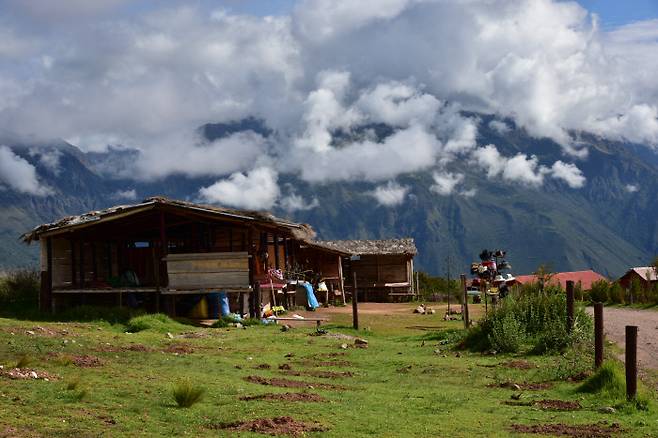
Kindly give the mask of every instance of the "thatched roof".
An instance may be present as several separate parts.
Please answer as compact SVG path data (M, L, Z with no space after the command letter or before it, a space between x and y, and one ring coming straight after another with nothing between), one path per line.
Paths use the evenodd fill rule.
M146 198L142 203L131 205L121 205L101 210L89 212L81 215L65 217L57 221L40 225L36 227L31 231L21 236L22 240L29 244L32 240L38 240L41 234L59 231L67 231L110 221L160 207L165 207L190 211L215 216L219 218L229 218L242 221L269 225L285 229L298 239L311 242L316 234L310 225L297 223L276 217L268 212L247 211L200 204L160 197Z
M316 241L317 244L328 248L346 252L355 255L417 255L417 250L413 238L404 238L400 239L374 240L345 240L323 241Z

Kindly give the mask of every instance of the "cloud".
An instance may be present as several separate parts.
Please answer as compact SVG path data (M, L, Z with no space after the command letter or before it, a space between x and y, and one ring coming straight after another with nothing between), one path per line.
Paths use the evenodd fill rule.
M280 192L277 182L278 176L276 172L270 168L266 167L260 167L252 170L247 173L234 173L229 178L218 181L210 186L201 188L198 193L203 201L218 204L240 208L259 210L272 208L279 196Z
M136 189L129 189L127 190L119 190L115 192L111 195L111 198L117 200L128 200L133 201L137 199L137 194Z
M568 164L558 160L552 165L550 173L553 178L562 180L567 183L568 186L575 189L581 188L585 185L586 179L583 175L581 170L575 164Z
M403 203L410 189L409 187L400 185L398 182L390 181L385 185L378 186L372 191L368 193L375 198L380 205L390 207L399 205Z
M216 177L228 181L265 163L277 174L294 173L311 183L350 180L385 182L409 172L441 169L454 160L470 157L491 176L538 187L547 178L558 178L576 189L584 175L567 163L544 165L523 151L515 157L491 157L493 151L476 147L478 121L469 112L492 114L497 119L488 126L501 133L510 127L499 120L509 120L535 137L548 137L561 144L566 154L584 157L586 152L574 138L583 130L605 137L658 146L658 25L658 20L636 23L609 31L600 29L596 18L576 3L553 0L436 1L432 0L300 0L290 15L262 17L211 9L210 2L148 2L136 8L122 0L53 2L45 0L0 0L3 14L0 23L0 128L26 137L75 139L82 149L100 151L109 144L140 149L132 166L118 170L124 177L154 179L173 174ZM266 139L252 133L239 134L207 144L195 132L203 123L236 121L249 116L263 119L274 133ZM373 127L384 122L394 130L381 137ZM344 141L336 145L336 134Z
M61 151L55 148L51 149L41 148L42 149L34 148L30 148L29 153L31 157L39 157L39 163L51 172L58 177L61 171L60 164L60 159L62 155Z
M491 129L497 132L498 134L502 135L506 134L511 131L511 128L506 122L498 120L492 120L488 125L490 129Z
M23 158L17 155L8 146L0 145L0 181L4 183L17 192L35 196L45 196L53 193L51 189L43 185L39 182L35 168Z
M625 186L625 190L630 193L634 193L638 191L639 191L639 186L634 184L628 184Z
M297 194L292 185L288 185L289 193L279 199L278 205L284 210L288 212L303 211L307 211L316 208L320 205L318 199L314 197L311 201L304 199L301 195Z
M464 175L460 173L442 172L433 172L433 179L435 184L430 187L430 190L442 196L448 196L454 193L458 185L462 183L464 179Z

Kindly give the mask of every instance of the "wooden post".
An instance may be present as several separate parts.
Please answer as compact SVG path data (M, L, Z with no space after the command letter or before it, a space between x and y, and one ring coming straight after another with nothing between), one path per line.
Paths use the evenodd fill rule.
M40 281L39 308L42 312L52 312L53 308L52 285L52 240L49 236L46 240L46 262L45 271L41 270Z
M567 332L570 333L573 331L574 321L574 282L570 280L566 282L566 290L567 312L567 322L566 320L567 328Z
M84 261L84 244L83 240L79 240L79 249L80 247L79 256L79 276L80 280L79 281L80 288L84 289L85 287L85 282Z
M168 244L166 232L166 224L164 211L160 211L160 228L159 232L160 236L160 247L159 256L157 262L158 267L157 274L157 292L156 305L159 309L160 303L161 288L168 286L168 279L161 285L161 272L160 267L164 268L163 272L165 276L167 275L166 264L163 260L168 255ZM174 317L176 313L175 299L176 300L175 295L170 295L168 300L169 302L169 310Z
M634 400L637 394L637 342L638 326L625 326L625 359L626 381L626 394L628 400Z
M78 282L76 270L75 246L75 242L72 238L68 241L70 242L71 258L71 277L72 287L76 288L78 286Z
M279 237L277 234L273 234L274 247L275 261L275 267L276 269L280 269L280 265L279 246Z
M342 264L342 259L340 255L338 257L338 267L339 277L340 287L342 295L342 302L344 306L346 303L345 293L344 282Z
M468 303L468 297L466 283L466 277L464 274L460 274L460 279L463 292L463 304L462 313L464 324L464 326L467 330L470 326L469 316Z
M357 283L357 279L356 272L353 272L353 287L352 302L353 324L353 328L357 331L359 327L358 320L358 300Z
M160 261L159 261L156 253L156 249L153 241L152 240L151 245L152 258L154 277L156 289L156 312L160 313L160 296L161 292L160 283L160 275L159 270Z
M595 368L597 369L601 366L603 362L604 344L604 333L603 310L603 303L594 303L594 319L595 341Z

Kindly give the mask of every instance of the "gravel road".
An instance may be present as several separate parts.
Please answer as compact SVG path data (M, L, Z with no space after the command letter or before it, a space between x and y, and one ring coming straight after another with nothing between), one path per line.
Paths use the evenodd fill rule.
M625 325L634 325L638 326L638 365L640 369L651 369L658 370L658 311L654 310L643 310L616 308L604 307L604 330L607 338L613 341L623 348L625 345ZM588 306L587 311L593 315L593 308Z

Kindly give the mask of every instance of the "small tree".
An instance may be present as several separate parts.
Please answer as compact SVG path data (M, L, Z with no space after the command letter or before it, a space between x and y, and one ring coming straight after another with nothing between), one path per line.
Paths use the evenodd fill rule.
M551 267L547 264L541 264L537 269L537 271L533 274L536 276L538 285L539 287L539 291L543 293L555 274L551 271Z

